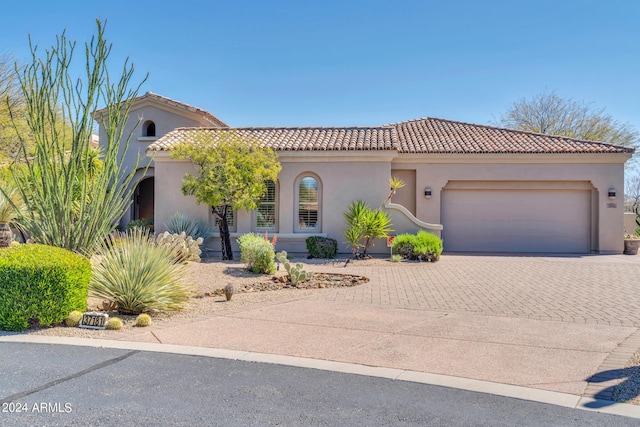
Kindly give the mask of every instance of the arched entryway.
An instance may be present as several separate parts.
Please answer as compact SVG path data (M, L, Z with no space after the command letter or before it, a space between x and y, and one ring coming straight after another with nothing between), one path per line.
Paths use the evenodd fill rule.
M147 177L137 184L134 194L134 219L143 219L152 218L154 215L154 177Z

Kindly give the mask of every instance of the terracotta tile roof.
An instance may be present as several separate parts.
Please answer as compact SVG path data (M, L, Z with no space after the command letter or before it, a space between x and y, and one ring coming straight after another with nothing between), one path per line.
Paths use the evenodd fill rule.
M230 130L236 131L242 136L257 140L262 147L268 147L278 151L300 151L387 150L395 149L395 130L391 127L346 127L342 128L322 127L258 127L230 129L212 128L178 128L159 139L149 147L149 151L168 151L173 146L181 142L195 141L203 134L216 138L221 132Z
M203 117L214 126L227 127L229 126L207 111L173 99L149 91L133 100L133 105L146 100L152 100L167 105L197 114ZM96 110L94 114L98 117L106 110L104 109Z
M399 151L403 153L514 153L595 153L632 153L635 149L606 143L579 140L563 137L546 135L482 125L472 124L434 118L423 118L398 123L390 124L397 132Z
M281 151L397 150L401 153L466 154L534 154L578 153L582 154L597 153L634 153L633 148L592 141L584 141L568 138L433 118L424 118L375 127L254 127L233 129L243 136L256 139L261 146ZM173 145L183 141L195 141L197 136L204 133L215 137L221 132L232 128L178 128L161 138L148 148L152 151L169 151Z

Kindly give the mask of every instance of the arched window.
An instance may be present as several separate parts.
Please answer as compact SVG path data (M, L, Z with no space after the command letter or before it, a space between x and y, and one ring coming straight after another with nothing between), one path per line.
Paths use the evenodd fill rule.
M277 184L270 180L265 182L267 190L265 194L261 198L259 202L258 207L255 212L255 228L259 230L268 230L277 231Z
M150 137L155 137L156 135L156 127L154 122L152 121L146 121L143 126L143 136Z
M321 210L321 187L319 177L308 173L300 176L296 181L296 214L295 219L297 222L295 226L296 231L303 232L320 232Z

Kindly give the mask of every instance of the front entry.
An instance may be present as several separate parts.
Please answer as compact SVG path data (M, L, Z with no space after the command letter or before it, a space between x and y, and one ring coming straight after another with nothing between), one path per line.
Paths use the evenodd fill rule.
M146 219L154 217L154 177L148 177L139 182L134 193L134 219Z

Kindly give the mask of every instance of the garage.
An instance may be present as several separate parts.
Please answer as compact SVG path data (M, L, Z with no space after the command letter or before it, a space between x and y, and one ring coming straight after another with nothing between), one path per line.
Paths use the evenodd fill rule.
M442 191L442 214L444 251L454 252L589 253L591 236L592 186L585 182L449 182Z

